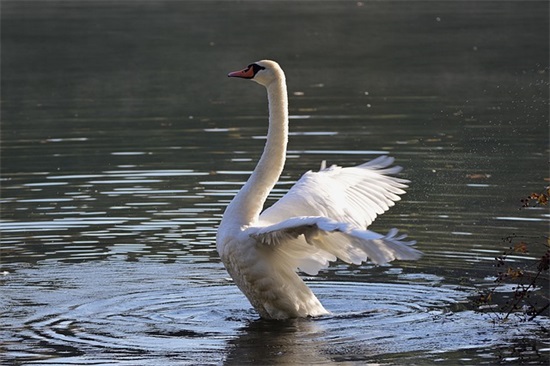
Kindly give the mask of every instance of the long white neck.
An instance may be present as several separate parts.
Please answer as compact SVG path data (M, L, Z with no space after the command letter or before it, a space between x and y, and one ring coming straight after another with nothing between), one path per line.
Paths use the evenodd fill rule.
M229 220L234 224L242 226L247 226L255 223L270 192L278 180L283 169L286 157L286 149L288 138L288 105L286 83L284 76L281 72L281 77L275 80L266 87L269 104L269 125L266 145L257 165L249 179L226 209L222 222Z

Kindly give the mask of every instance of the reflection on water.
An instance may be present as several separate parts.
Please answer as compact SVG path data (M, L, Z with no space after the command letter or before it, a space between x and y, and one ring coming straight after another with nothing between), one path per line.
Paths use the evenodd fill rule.
M541 254L550 214L542 207L520 209L520 199L548 184L548 2L429 2L299 2L283 6L276 2L2 2L2 82L0 292L2 354L11 363L62 364L226 364L435 363L493 364L497 362L545 362L549 353L547 316L534 323L493 325L492 318L478 312L468 299L491 284L497 272L492 262L508 244L500 239L515 233L531 244L529 254L507 258L519 266L532 266ZM254 85L226 80L227 71L264 57L274 57L286 68L290 93L291 132L287 166L267 205L279 197L307 170L319 168L321 160L341 165L358 164L382 154L392 154L404 168L403 177L413 181L402 202L376 221L374 229L403 228L426 255L418 262L397 262L387 266L336 264L308 282L332 315L322 318L279 323L260 321L222 268L215 250L215 229L227 204L250 175L266 135L266 106L264 90ZM514 290L503 286L503 296L509 298ZM548 287L535 290L535 296L548 293Z
M459 350L481 362L494 357L494 352L506 352L507 337L518 324L514 321L499 327L490 326L490 319L468 309L466 296L469 290L442 286L438 278L431 276L416 279L402 278L411 282L383 283L310 281L310 285L327 308L335 309L331 315L320 318L274 322L259 320L242 295L228 279L223 267L218 264L164 264L146 261L139 263L120 262L115 259L107 262L89 262L51 266L45 273L36 268L22 269L3 277L4 290L0 296L4 307L17 307L26 311L2 316L4 345L21 361L38 361L52 356L55 364L109 363L115 355L121 364L136 362L160 364L211 364L224 359L226 364L322 364L345 361L370 362L392 359L400 363L420 358L426 361L453 361L446 352ZM521 324L535 336L539 330L535 324Z

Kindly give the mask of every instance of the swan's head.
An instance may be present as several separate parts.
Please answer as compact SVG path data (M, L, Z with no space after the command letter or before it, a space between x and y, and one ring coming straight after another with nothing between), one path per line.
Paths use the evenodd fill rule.
M284 80L284 74L281 68L277 62L269 60L263 60L251 64L242 70L229 73L227 77L237 77L252 80L262 85L267 86L276 80Z

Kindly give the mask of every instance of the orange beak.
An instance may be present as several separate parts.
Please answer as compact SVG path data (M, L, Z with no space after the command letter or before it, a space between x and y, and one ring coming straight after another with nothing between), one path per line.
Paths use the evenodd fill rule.
M230 72L228 75L228 77L236 77L250 79L254 77L254 69L251 67L246 67L248 68L238 71Z

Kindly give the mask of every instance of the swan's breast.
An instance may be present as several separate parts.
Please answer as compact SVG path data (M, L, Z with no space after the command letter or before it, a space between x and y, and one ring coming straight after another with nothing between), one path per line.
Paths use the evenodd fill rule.
M315 296L298 275L292 266L280 256L276 248L259 243L250 236L241 233L234 236L226 236L221 258L227 270L236 284L263 318L274 319L284 319L294 317L316 316L326 314L326 311Z

